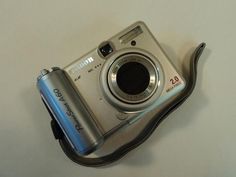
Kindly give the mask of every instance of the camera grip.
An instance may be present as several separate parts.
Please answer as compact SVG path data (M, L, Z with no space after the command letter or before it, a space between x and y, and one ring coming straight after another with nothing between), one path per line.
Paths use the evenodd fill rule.
M69 144L74 148L75 152L81 155L86 155L92 152L102 145L104 141L103 132L96 123L92 115L83 102L78 92L75 91L69 80L63 70L57 68L50 72L46 71L43 76L38 79L37 86L41 94L41 96L50 114L53 119L51 123L53 130L55 138L61 138L64 134ZM62 131L57 131L60 127ZM60 133L63 132L63 135Z

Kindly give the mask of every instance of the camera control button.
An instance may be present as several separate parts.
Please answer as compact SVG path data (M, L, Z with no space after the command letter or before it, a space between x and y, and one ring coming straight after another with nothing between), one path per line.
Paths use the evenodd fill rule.
M120 112L116 114L116 118L120 120L124 120L128 118L128 114Z
M38 76L37 80L39 80L44 76L48 74L50 72L46 69L44 69L40 71L40 75Z
M52 67L52 69L51 67L52 71L60 70L60 68L58 67Z
M40 75L43 76L49 73L50 72L46 69L44 69L40 71Z

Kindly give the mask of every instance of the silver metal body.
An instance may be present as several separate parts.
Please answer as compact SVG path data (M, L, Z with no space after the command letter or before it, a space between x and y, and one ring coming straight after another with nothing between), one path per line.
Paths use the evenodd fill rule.
M104 42L98 47L94 49L82 57L74 61L63 69L75 89L86 103L86 107L92 114L102 129L104 136L108 137L123 127L135 122L140 119L145 117L149 111L158 112L162 104L172 99L180 93L185 88L185 82L183 79L169 60L167 56L147 27L143 22L137 22L116 35ZM149 69L150 78L149 89L145 90L141 95L132 96L122 93L116 85L115 77L117 70L125 61L121 59L123 56L127 56L129 54L142 56L151 62L146 62L141 59L137 62L143 63ZM114 51L106 57L102 56L98 48L105 43L108 42L112 46ZM136 43L134 47L131 43L134 39Z

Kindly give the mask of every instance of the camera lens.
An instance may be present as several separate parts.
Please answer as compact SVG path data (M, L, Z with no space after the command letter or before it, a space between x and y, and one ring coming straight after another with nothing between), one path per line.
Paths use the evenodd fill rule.
M143 103L149 99L155 92L158 86L157 82L159 78L158 76L158 72L155 66L149 57L140 53L126 53L116 58L116 59L110 66L108 73L107 83L111 92L116 98L125 103L132 104L136 104Z
M127 63L126 63L120 67L117 73L117 83L120 89L124 92L131 95L136 95L141 93L144 91L145 91L149 84L150 78L149 72L148 71L145 66L140 63L136 62L129 62Z
M111 53L113 52L113 50L112 46L108 43L106 44L101 47L100 46L100 50L99 48L100 52L103 56L104 57L105 57Z

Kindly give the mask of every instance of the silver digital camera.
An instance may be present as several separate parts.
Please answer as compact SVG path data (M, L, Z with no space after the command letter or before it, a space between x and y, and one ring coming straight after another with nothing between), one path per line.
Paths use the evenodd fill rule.
M77 153L81 155L86 155L98 149L110 136L123 128L128 128L133 123L141 119L145 119L147 113L151 111L158 112L163 104L175 98L185 87L185 82L170 61L160 45L143 22L136 22L119 33L99 45L88 53L62 69L54 67L50 70L42 70L37 82L37 86L43 99L51 113L64 133L68 141Z

